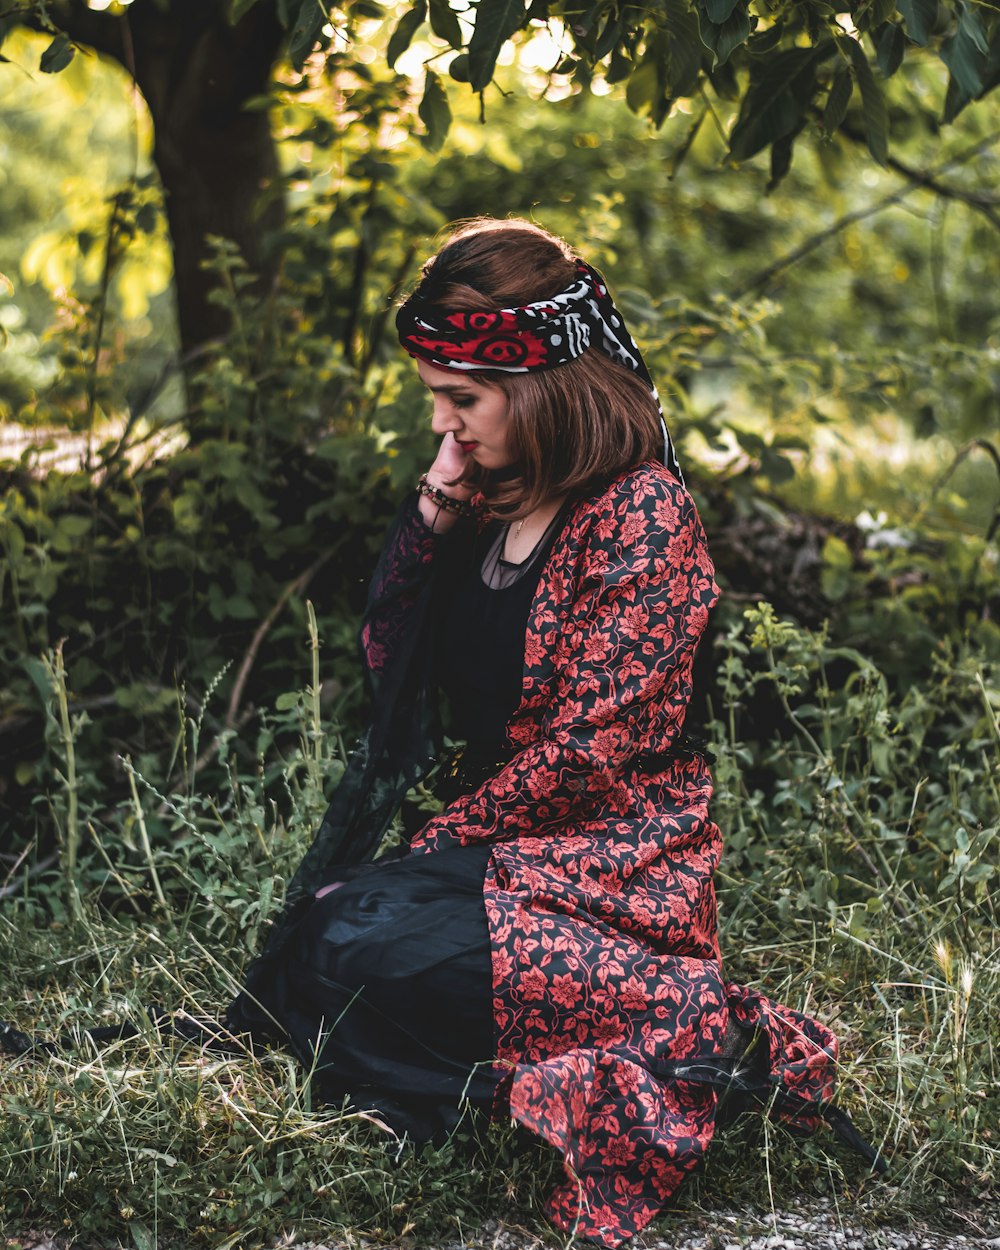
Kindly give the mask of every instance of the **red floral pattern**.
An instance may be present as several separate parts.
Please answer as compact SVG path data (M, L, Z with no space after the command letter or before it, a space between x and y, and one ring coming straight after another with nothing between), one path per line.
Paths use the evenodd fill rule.
M710 1086L669 1077L667 1064L722 1055L730 1018L766 1039L772 1079L808 1100L830 1098L836 1043L828 1029L749 990L723 983L713 878L721 853L720 831L707 815L712 786L704 758L683 750L657 765L645 762L677 745L690 697L693 656L718 593L698 514L689 495L660 464L646 464L618 478L600 497L575 507L542 572L526 632L522 701L507 730L516 756L475 792L459 798L420 830L412 845L416 854L488 840L493 851L483 890L492 939L497 1061L509 1075L510 1113L563 1152L568 1178L552 1197L549 1211L556 1224L614 1247L652 1220L702 1155L713 1133L717 1096ZM387 639L374 632L368 638L376 668Z

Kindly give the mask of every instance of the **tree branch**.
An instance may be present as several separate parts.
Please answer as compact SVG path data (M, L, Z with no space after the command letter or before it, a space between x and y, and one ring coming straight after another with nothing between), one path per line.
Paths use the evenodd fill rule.
M916 189L908 185L862 209L854 210L842 216L826 228L810 236L801 244L756 274L736 292L734 298L738 300L763 291L776 276L817 249L824 243L854 223L874 215L906 198Z
M914 185L931 191L939 197L964 203L985 216L995 228L1000 229L1000 196L953 186L939 182L937 175L959 162L959 157L930 171L915 169L896 157L888 156L887 166ZM994 134L975 145L961 160L969 159L995 144L1000 136ZM847 125L841 127L841 131L856 144L867 144L867 138Z
M319 570L337 552L335 547L320 557L301 574L286 585L278 599L256 630L244 656L235 680L225 718L225 728L235 728L246 682L262 643L283 608L290 598L304 589Z
M812 252L849 226L900 202L919 189L929 190L947 198L962 201L986 215L996 227L1000 230L1000 215L989 203L992 197L945 186L938 181L938 175L973 159L996 144L1000 134L994 133L945 161L930 171L909 170L905 167L895 170L908 180L907 184L865 208L854 210L840 217L829 226L811 236L771 264L759 271L735 292L735 298L741 299L764 290L776 276Z
M974 451L979 450L985 452L992 461L1000 480L1000 453L994 445L985 438L976 438L967 443L955 456L952 462L931 488L929 499L933 499L949 480L963 461ZM985 535L986 542L990 543L1000 528L1000 501L995 507ZM918 516L922 516L926 505L920 509Z

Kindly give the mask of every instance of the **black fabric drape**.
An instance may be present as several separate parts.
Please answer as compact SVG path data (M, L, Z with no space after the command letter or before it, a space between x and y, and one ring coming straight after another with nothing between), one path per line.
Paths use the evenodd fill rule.
M421 781L432 768L440 751L441 731L433 668L433 604L438 584L472 541L473 527L465 522L447 534L434 537L435 559L429 562L420 548L400 553L400 544L413 530L418 497L411 495L401 504L384 543L371 585L363 626L377 616L397 615L392 654L376 676L361 654L371 699L371 721L355 744L313 842L288 884L284 908L272 925L262 951L246 972L244 990L227 1009L227 1024L236 1031L267 1031L258 1003L274 971L274 962L307 900L341 868L372 861L406 792Z

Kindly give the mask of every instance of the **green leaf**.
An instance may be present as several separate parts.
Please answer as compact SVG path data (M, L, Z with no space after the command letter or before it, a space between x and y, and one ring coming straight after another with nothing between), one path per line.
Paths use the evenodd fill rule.
M156 1250L156 1240L147 1226L139 1221L134 1220L129 1223L128 1227L136 1250Z
M822 554L823 563L829 567L849 569L853 567L854 560L850 549L844 541L835 535L831 534L825 539Z
M901 25L894 23L886 23L875 36L876 57L880 70L885 78L890 78L899 67L903 58L905 47L905 35Z
M70 539L76 539L91 532L94 523L89 517L72 514L68 514L59 518L56 524L56 532L64 534Z
M621 17L614 17L607 20L599 33L594 45L594 60L602 60L621 42L623 27Z
M146 203L141 205L137 211L135 220L137 229L143 233L148 234L154 233L159 225L160 213L156 203Z
M707 107L700 112L691 125L683 141L673 154L667 166L668 176L671 180L676 176L688 154L708 113Z
M956 31L942 42L940 54L941 59L949 69L956 88L955 110L950 119L967 103L982 93L989 47L981 17L973 7L960 3L958 9L959 16Z
M880 28L892 18L897 11L896 0L872 0L871 11L871 29L876 30Z
M857 6L852 15L856 30L863 35L878 29L893 16L896 11L896 5L895 0L867 0L862 4Z
M907 36L914 42L921 46L925 46L936 23L939 4L939 0L897 0L897 7L905 23Z
M257 608L249 596L237 594L229 597L226 602L227 616L237 619L254 619L257 614Z
M307 59L320 39L322 28L328 21L327 13L317 0L302 0L297 17L291 31L288 48L288 57L296 72L301 72Z
M72 60L75 54L75 48L65 34L58 34L41 54L39 66L40 71L46 73L56 73L66 68Z
M748 51L755 56L766 56L779 45L783 32L782 22L776 22L773 26L766 28L762 31L755 32L748 41Z
M659 92L659 78L656 65L651 61L644 61L633 70L626 87L626 102L631 112L641 115L649 110Z
M860 88L863 113L869 149L872 156L879 164L884 165L888 154L888 114L884 96L860 43L852 38L844 37L837 41L847 54L852 64L855 78Z
M462 83L470 83L469 56L465 53L461 53L452 59L449 65L449 73L453 80Z
M258 0L231 0L229 19L231 25L236 25L258 2Z
M664 0L667 16L666 36L667 46L667 58L663 80L665 91L669 96L682 97L690 95L696 87L701 66L703 44L701 38L696 13L687 0Z
M985 56L989 54L990 47L980 12L974 6L967 4L960 4L959 31Z
M706 71L706 75L717 96L721 99L735 103L739 101L742 93L742 89L731 60L711 67Z
M443 144L451 123L451 112L446 92L439 76L429 68L426 73L424 93L418 109L418 114L427 131L424 142L431 151L438 151Z
M393 69L398 58L410 45L417 31L425 21L427 9L426 0L419 0L414 6L403 14L396 26L389 40L387 51L387 63L389 68Z
M716 25L721 25L727 22L741 0L699 0L699 9L703 11L708 20Z
M634 68L634 62L621 46L615 48L612 52L605 76L607 82L611 85L615 85L629 78Z
M699 0L699 11L701 15L700 32L702 43L713 52L715 58L713 68L725 64L735 49L747 41L752 28L748 12L741 7L734 10L731 15L720 24L713 23L704 13L706 6Z
M482 91L491 81L499 52L505 42L521 27L526 17L524 0L481 0L476 12L475 28L469 44L470 85L477 91Z
M448 43L450 47L457 49L462 47L464 40L458 19L447 0L430 0L430 23L434 34Z
M739 116L730 137L730 153L735 160L744 160L796 130L799 126L815 90L817 64L833 51L833 43L829 41L814 48L795 48L786 50L753 67L750 85L744 97Z
M755 457L760 455L766 445L762 437L754 432L740 429L733 429L733 433L740 447L750 455Z
M841 67L834 74L823 115L823 127L826 134L831 137L838 130L844 121L853 91L853 78L847 67Z
M821 590L828 599L835 601L842 599L850 588L854 560L851 551L843 541L834 535L829 535L824 543L822 554L822 567L820 573Z
M799 129L782 137L773 144L771 149L770 178L765 191L769 193L775 189L787 174L791 165L795 138L799 132Z

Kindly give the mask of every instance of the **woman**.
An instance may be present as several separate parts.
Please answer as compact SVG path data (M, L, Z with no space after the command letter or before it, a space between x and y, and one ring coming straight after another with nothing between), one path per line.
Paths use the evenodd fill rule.
M392 1127L425 1140L453 1129L466 1102L510 1116L562 1150L568 1175L549 1206L554 1222L612 1247L636 1232L663 1206L712 1139L721 1085L782 1090L788 1118L807 1128L830 1093L837 1045L827 1028L722 979L712 878L722 846L707 811L712 787L704 757L684 732L695 650L718 594L697 510L683 486L649 375L600 277L555 238L525 221L486 221L464 226L429 263L397 320L400 337L431 395L438 454L396 521L377 570L362 639L377 710L290 894L299 900L235 1006L233 1024L260 1023L251 998L276 1020L334 1095L379 1111ZM343 870L372 852L405 790L435 761L437 688L450 706L450 730L468 743L434 787L444 808L414 820L403 858Z

